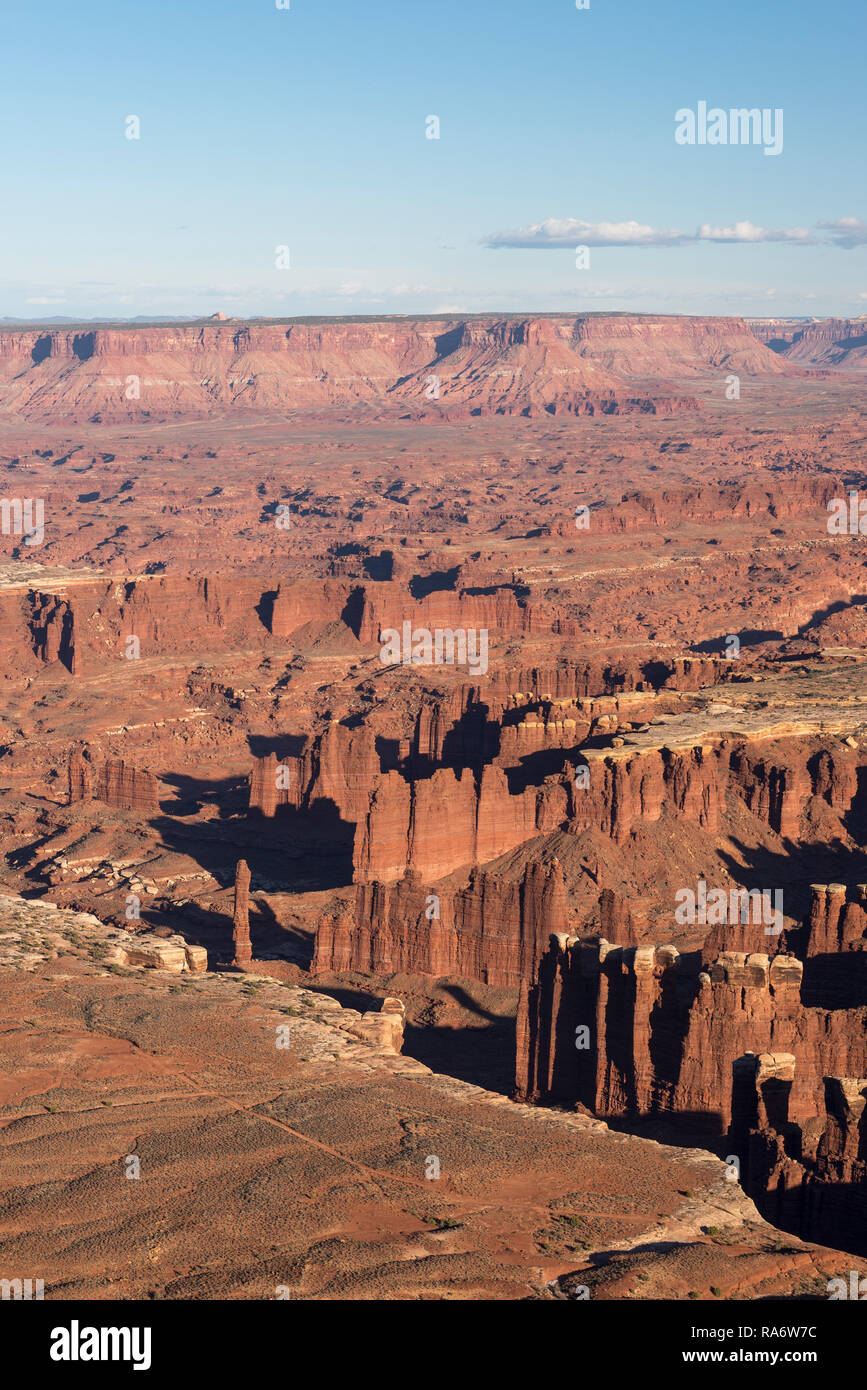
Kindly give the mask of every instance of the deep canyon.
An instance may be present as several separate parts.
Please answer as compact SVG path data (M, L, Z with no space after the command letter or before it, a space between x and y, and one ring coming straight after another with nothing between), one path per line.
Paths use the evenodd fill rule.
M715 1153L759 1223L744 1236L760 1283L792 1296L830 1260L867 1255L867 535L828 527L834 501L865 493L864 322L548 314L542 315L8 327L0 331L0 497L8 501L0 543L0 888L10 914L0 935L38 1034L50 1036L55 974L79 1073L97 1034L115 1039L99 1075L158 1088L190 1073L197 1035L225 1094L218 1044L221 999L251 980L269 1010L293 989L345 1023L352 1059L368 1046L379 1059L370 1113L349 1081L370 1177L386 1160L371 1158L405 1088L427 1089L395 1146L413 1164L459 1143L458 1100L435 1087L444 1076L495 1114L497 1158L515 1144L523 1265L506 1274L500 1226L445 1207L430 1219L475 1230L454 1252L465 1297L512 1297L567 1282L616 1237L628 1257L631 1228L603 1229L617 1182L610 1142L635 1166L639 1230L674 1220L677 1193L702 1187L686 1170ZM697 1219L677 1261L646 1264L659 1297L685 1296L696 1250L731 1296L739 1296L729 1253ZM199 990L203 1022L173 1020L174 996L146 1005L131 999L162 951ZM372 1215L347 1178L347 1196L308 1240L382 1238L392 1216ZM314 1263L294 1271L306 1297L333 1296L345 1277L374 1297L378 1278L318 1247ZM21 1049L19 1086L1 1094L4 1120L66 1082ZM246 1012L226 1022L263 1098L272 1084ZM577 1206L567 1182L579 1136L593 1148L593 1203ZM532 1107L551 1128L550 1163L519 1126ZM483 1139L453 1198L482 1191ZM75 1115L69 1097L25 1116L31 1126ZM105 1286L72 1254L70 1282L90 1296ZM392 1239L421 1239L418 1211L401 1208ZM221 1297L241 1284L241 1259L204 1288ZM121 955L79 954L76 930L98 947L102 927ZM564 1244L556 1213L588 1221L579 1243ZM60 1181L62 1146L25 1181ZM403 660L383 659L389 633L409 634ZM329 1050L317 1033L293 1084ZM23 503L40 501L44 535L27 523ZM53 942L43 911L68 925ZM41 943L27 956L28 910ZM7 1002L9 1036L25 1024ZM549 1204L541 1218L530 1173ZM220 1171L234 1175L231 1138ZM106 1028L84 1027L99 1006ZM483 632L485 661L469 658Z

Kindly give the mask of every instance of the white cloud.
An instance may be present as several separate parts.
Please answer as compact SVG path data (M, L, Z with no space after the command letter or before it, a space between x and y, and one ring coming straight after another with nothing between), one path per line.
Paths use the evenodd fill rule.
M596 246L671 246L693 239L678 231L656 229L633 220L616 223L610 222L594 223L573 219L552 219L512 231L496 233L486 238L485 244L492 249L507 247L511 248L574 249L577 245Z
M701 224L696 239L702 241L741 243L780 242L789 242L809 244L814 241L807 230L802 228L769 230L757 226L745 219L729 227L713 227L708 224Z
M670 247L701 243L742 244L779 243L804 246L824 243L849 249L867 242L867 223L850 216L834 222L819 222L815 226L831 233L831 237L819 238L803 227L767 229L745 219L723 227L703 222L693 234L670 229L660 229L635 221L590 223L582 220L553 218L510 231L496 232L485 238L484 243L490 249L573 249L580 245L600 247Z
M867 244L867 221L861 220L854 217L845 217L834 221L825 221L817 223L818 227L831 232L830 242L844 249L852 249L857 246Z

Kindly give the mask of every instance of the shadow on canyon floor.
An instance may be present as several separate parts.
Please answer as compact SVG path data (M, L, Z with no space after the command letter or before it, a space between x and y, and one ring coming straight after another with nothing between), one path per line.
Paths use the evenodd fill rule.
M291 806L280 807L274 817L240 814L231 805L237 790L234 780L230 778L217 790L212 783L184 779L178 802L161 807L161 814L150 820L150 827L159 834L164 846L194 860L224 886L232 882L237 861L245 858L253 876L253 891L260 887L274 891L312 892L346 886L352 882L355 824L342 820L337 806L329 799L321 799L301 811ZM180 816L165 813L182 805L193 809L205 803L220 805L219 820L189 823Z
M406 980L371 980L369 989L358 983L344 984L315 976L310 987L335 999L344 1007L361 1011L378 1011L385 996L396 993L408 1006L403 1052L440 1073L507 1095L514 1091L515 1019L513 1012L498 1013L485 1007L463 985L448 981L431 982L431 994L426 994L408 986ZM437 1021L442 1012L459 1015L460 1023Z

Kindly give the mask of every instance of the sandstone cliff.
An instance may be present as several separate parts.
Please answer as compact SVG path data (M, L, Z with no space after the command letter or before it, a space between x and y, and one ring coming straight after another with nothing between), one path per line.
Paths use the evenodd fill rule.
M853 371L867 370L867 322L863 317L855 319L826 319L812 323L766 321L754 322L749 326L757 339L774 350L788 362L825 368L837 368Z
M636 316L545 317L266 323L7 331L0 333L0 409L32 419L134 419L212 413L220 408L311 411L358 406L453 416L462 414L670 412L696 403L671 387L672 377L679 381L722 370L772 374L786 370L776 355L758 342L742 320ZM634 380L660 382L656 392L635 394Z

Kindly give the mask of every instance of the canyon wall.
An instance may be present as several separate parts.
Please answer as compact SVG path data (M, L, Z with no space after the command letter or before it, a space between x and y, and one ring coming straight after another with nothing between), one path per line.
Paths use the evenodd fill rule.
M174 325L72 329L17 329L0 332L0 411L34 419L141 419L149 416L206 415L219 409L311 411L362 406L453 416L469 413L668 413L697 406L693 398L672 392L670 383L722 370L774 375L789 370L739 319L596 315L587 317L542 315L532 316L334 322ZM645 383L638 394L630 381Z
M371 735L332 728L317 745L319 751L289 762L293 789L282 799L300 808L322 798L332 799L344 820L355 822L354 878L357 883L396 883L409 873L430 884L457 870L486 863L538 836L560 829L574 835L596 830L622 846L638 828L666 819L716 834L725 820L728 797L737 796L757 819L787 840L798 840L803 816L823 817L830 830L849 812L859 792L860 754L841 743L795 737L747 741L730 734L689 747L583 748L584 739L615 734L625 713L620 698L575 701L551 707L543 720L533 710L517 723L487 724L470 739L466 728L461 752L475 742L477 761L462 765L421 766L410 745L395 752L407 754L400 766L384 767ZM250 806L273 816L277 797L261 788L276 780L276 768L254 770ZM419 744L430 756L449 742L430 714L418 726ZM481 761L485 747L496 746L491 762ZM627 700L625 710L634 716L637 706Z
M804 1232L831 1227L843 1242L867 1239L867 1201L855 1206L859 1232L839 1230L847 1205L840 1183L857 1188L867 1173L867 1139L863 1119L867 1064L867 884L848 893L842 885L815 885L810 914L800 934L804 960L770 940L765 952L728 950L683 956L671 945L612 946L605 938L582 940L562 932L553 935L533 977L521 984L516 1032L516 1092L523 1099L582 1104L603 1117L631 1122L667 1116L723 1142L737 1160L745 1190L768 1201L772 1217Z
M561 869L555 860L550 867L535 863L528 865L521 881L511 882L476 870L466 888L449 893L431 894L415 880L406 880L391 891L379 883L361 885L357 890L354 912L319 923L312 973L352 970L383 975L400 971L438 976L458 975L498 987L515 988L527 977L549 937L566 918L565 886Z
M70 805L95 799L118 810L127 810L138 816L145 817L156 815L159 810L157 780L150 771L137 768L119 758L109 759L97 774L89 757L78 751L70 754L68 762L68 800Z
M310 624L341 624L348 640L380 645L384 629L401 631L406 622L414 629L483 630L504 636L577 632L579 626L523 600L506 584L482 593L462 588L441 589L416 600L409 584L390 581L282 580L265 575L184 577L155 575L102 579L83 572L80 578L57 580L52 592L20 583L0 588L0 644L8 657L7 670L22 673L53 662L75 675L117 659L194 653L204 637L219 650L267 646L268 639L284 643ZM653 689L651 674L642 675L640 660L619 663L610 660L552 670L549 684L566 695L589 689ZM671 688L695 689L715 667L713 661L697 657L652 664L654 677L664 666ZM511 674L501 670L497 677L502 690ZM535 677L529 673L520 680L530 688Z
M755 322L750 324L751 331L758 340L770 347L788 362L825 368L839 368L852 371L867 370L867 319L863 317L852 319L826 319L814 322L774 321Z

